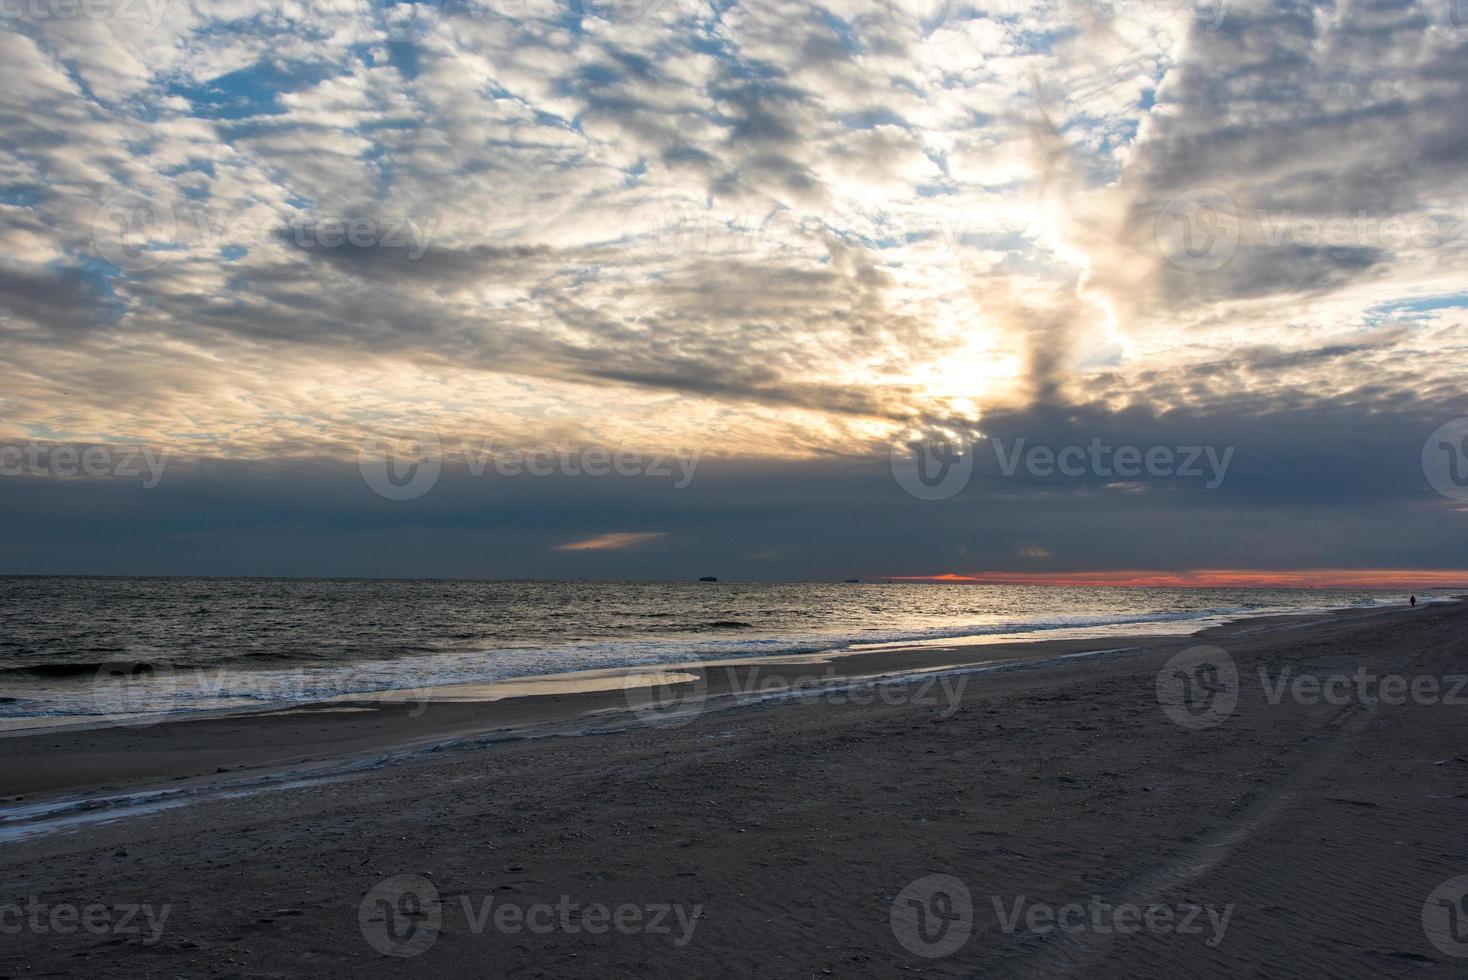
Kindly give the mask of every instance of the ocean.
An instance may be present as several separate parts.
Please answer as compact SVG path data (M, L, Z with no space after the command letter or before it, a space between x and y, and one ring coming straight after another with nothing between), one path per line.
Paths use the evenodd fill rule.
M1402 603L1399 591L1062 587L949 584L232 579L191 578L0 577L0 719L65 718L116 714L116 678L128 679L126 710L144 713L297 703L348 694L511 679L570 671L844 650L869 645L964 639L1106 637L1144 633L1185 633L1233 618L1274 613Z

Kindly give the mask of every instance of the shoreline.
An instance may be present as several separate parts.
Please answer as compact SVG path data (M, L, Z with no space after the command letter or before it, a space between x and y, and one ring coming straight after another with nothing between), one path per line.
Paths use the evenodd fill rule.
M191 787L308 767L319 774L353 767L374 754L440 751L453 743L601 733L626 726L675 727L701 714L740 708L757 701L826 696L855 687L922 683L945 672L992 675L1012 670L1063 666L1068 659L1171 651L1213 640L1411 611L1406 607L1374 606L1241 617L1188 632L1067 639L997 639L987 636L790 656L774 655L569 672L509 680L337 696L316 701L87 721L0 731L0 832L6 827L5 807L53 797L63 802L85 792L104 797L159 785ZM926 694L939 698L944 692L928 683Z
M349 731L372 714L310 712L117 732L111 746L158 752L168 745L199 751L231 729L239 740L268 727L315 739L309 760L124 788L119 802L88 797L41 834L12 836L0 850L0 906L153 908L157 931L119 936L39 931L0 943L0 976L399 975L404 964L385 942L374 896L410 881L442 919L426 932L397 921L393 935L422 936L412 969L436 975L573 976L742 976L1271 977L1456 975L1454 961L1423 927L1424 904L1467 868L1460 845L1468 806L1468 708L1460 702L1277 697L1279 677L1372 675L1459 679L1468 606L1459 603L1253 620L1110 655L1073 656L1075 649L978 666L957 700L754 698L664 725L642 723L620 708L568 732L508 737L491 731L409 751L343 754ZM1223 649L1238 672L1237 700L1221 718L1196 726L1170 717L1157 689L1175 649L1205 644ZM1218 910L1205 932L1041 932L1012 921L1011 910L1068 906ZM515 909L680 907L687 915L677 940L649 931L515 930L478 914L490 902ZM896 916L903 896L937 876L959 884L971 933L938 956ZM555 695L490 702L442 702L435 726L479 712L591 696ZM943 651L910 652L900 666L941 674ZM33 796L7 812L79 798ZM48 736L79 752L78 736ZM892 689L915 693L913 672Z
M1298 610L1278 609L1219 612L1176 619L1165 617L1076 625L1028 624L1004 632L943 634L931 637L863 641L848 637L835 645L784 652L715 654L702 659L678 659L523 674L499 678L461 680L341 693L265 699L240 694L236 703L178 707L148 712L127 710L72 713L0 715L0 739L49 731L81 732L92 728L139 726L255 714L273 714L290 708L314 708L331 703L405 699L420 694L433 699L470 700L455 691L483 691L482 700L521 696L546 682L614 675L619 678L646 671L676 671L737 664L818 662L871 653L905 654L921 650L996 647L1007 649L1062 642L1135 644L1188 637L1213 628L1249 621L1396 608L1396 603L1370 605L1308 607ZM320 665L304 662L293 667L261 668L255 671L267 689L280 685L275 676ZM88 665L80 674L96 675L104 668L146 666L146 662L121 661ZM233 670L226 661L212 666L177 667L177 673ZM1424 599L1423 605L1468 600L1468 593ZM410 678L414 663L410 657L401 663ZM93 701L106 701L111 695L93 695ZM253 672L241 670L238 676L248 678ZM171 668L160 675L167 682Z

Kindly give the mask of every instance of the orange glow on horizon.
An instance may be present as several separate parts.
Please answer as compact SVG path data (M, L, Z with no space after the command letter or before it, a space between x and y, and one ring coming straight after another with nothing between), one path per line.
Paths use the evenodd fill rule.
M1370 569L1314 569L1279 571L1239 569L1200 569L1179 571L1126 570L1091 572L1000 572L944 573L926 576L889 576L890 581L915 582L1069 586L1164 587L1204 588L1393 588L1412 589L1468 587L1468 570Z
M660 539L667 536L666 532L613 532L555 546L554 551L593 551L618 550Z

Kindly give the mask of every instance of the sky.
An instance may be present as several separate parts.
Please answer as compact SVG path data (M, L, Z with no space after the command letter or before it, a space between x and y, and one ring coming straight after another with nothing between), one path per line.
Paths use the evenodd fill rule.
M1315 3L1183 0L716 0L319 0L0 0L0 573L47 573L689 578L883 578L1240 582L1468 582L1467 169L1468 26L1451 0Z

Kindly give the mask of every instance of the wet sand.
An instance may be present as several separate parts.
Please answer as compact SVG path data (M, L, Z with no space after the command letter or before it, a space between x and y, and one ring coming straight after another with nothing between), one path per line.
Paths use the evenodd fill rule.
M0 850L0 930L8 907L44 910L0 944L0 976L391 975L599 977L810 976L1468 976L1448 934L1428 935L1449 908L1433 890L1468 872L1468 704L1450 703L1451 677L1467 673L1468 605L1443 605L1239 622L1196 637L1105 642L1129 652L1066 658L1098 644L934 647L838 659L716 667L648 702L622 689L428 705L357 703L130 728L42 732L0 739L0 780L12 812L66 798L168 786L181 792L172 809L91 808L69 829L13 839ZM1158 699L1158 674L1178 650L1204 643L1222 648L1238 671L1231 711L1176 720ZM1436 698L1311 700L1309 685L1270 701L1283 669L1316 680L1367 673L1437 681ZM149 907L158 929L59 929L44 909ZM765 680L819 679L799 697L759 697ZM930 673L852 689L849 678L902 669ZM1107 919L1103 909L1121 907L1141 918ZM1211 698L1227 686L1199 673ZM964 670L1001 659L1004 669Z
M473 684L346 697L270 710L141 718L120 715L116 722L0 732L0 799L24 799L67 791L112 791L161 780L188 780L273 767L320 764L382 752L435 746L459 738L505 738L542 733L570 733L629 724L670 725L685 714L719 711L772 692L816 689L913 672L1040 660L1101 649L1150 647L1164 641L1154 637L1124 637L1107 641L1078 640L931 646L847 654L715 661L624 670L592 671L492 684ZM941 687L928 693L941 698Z

